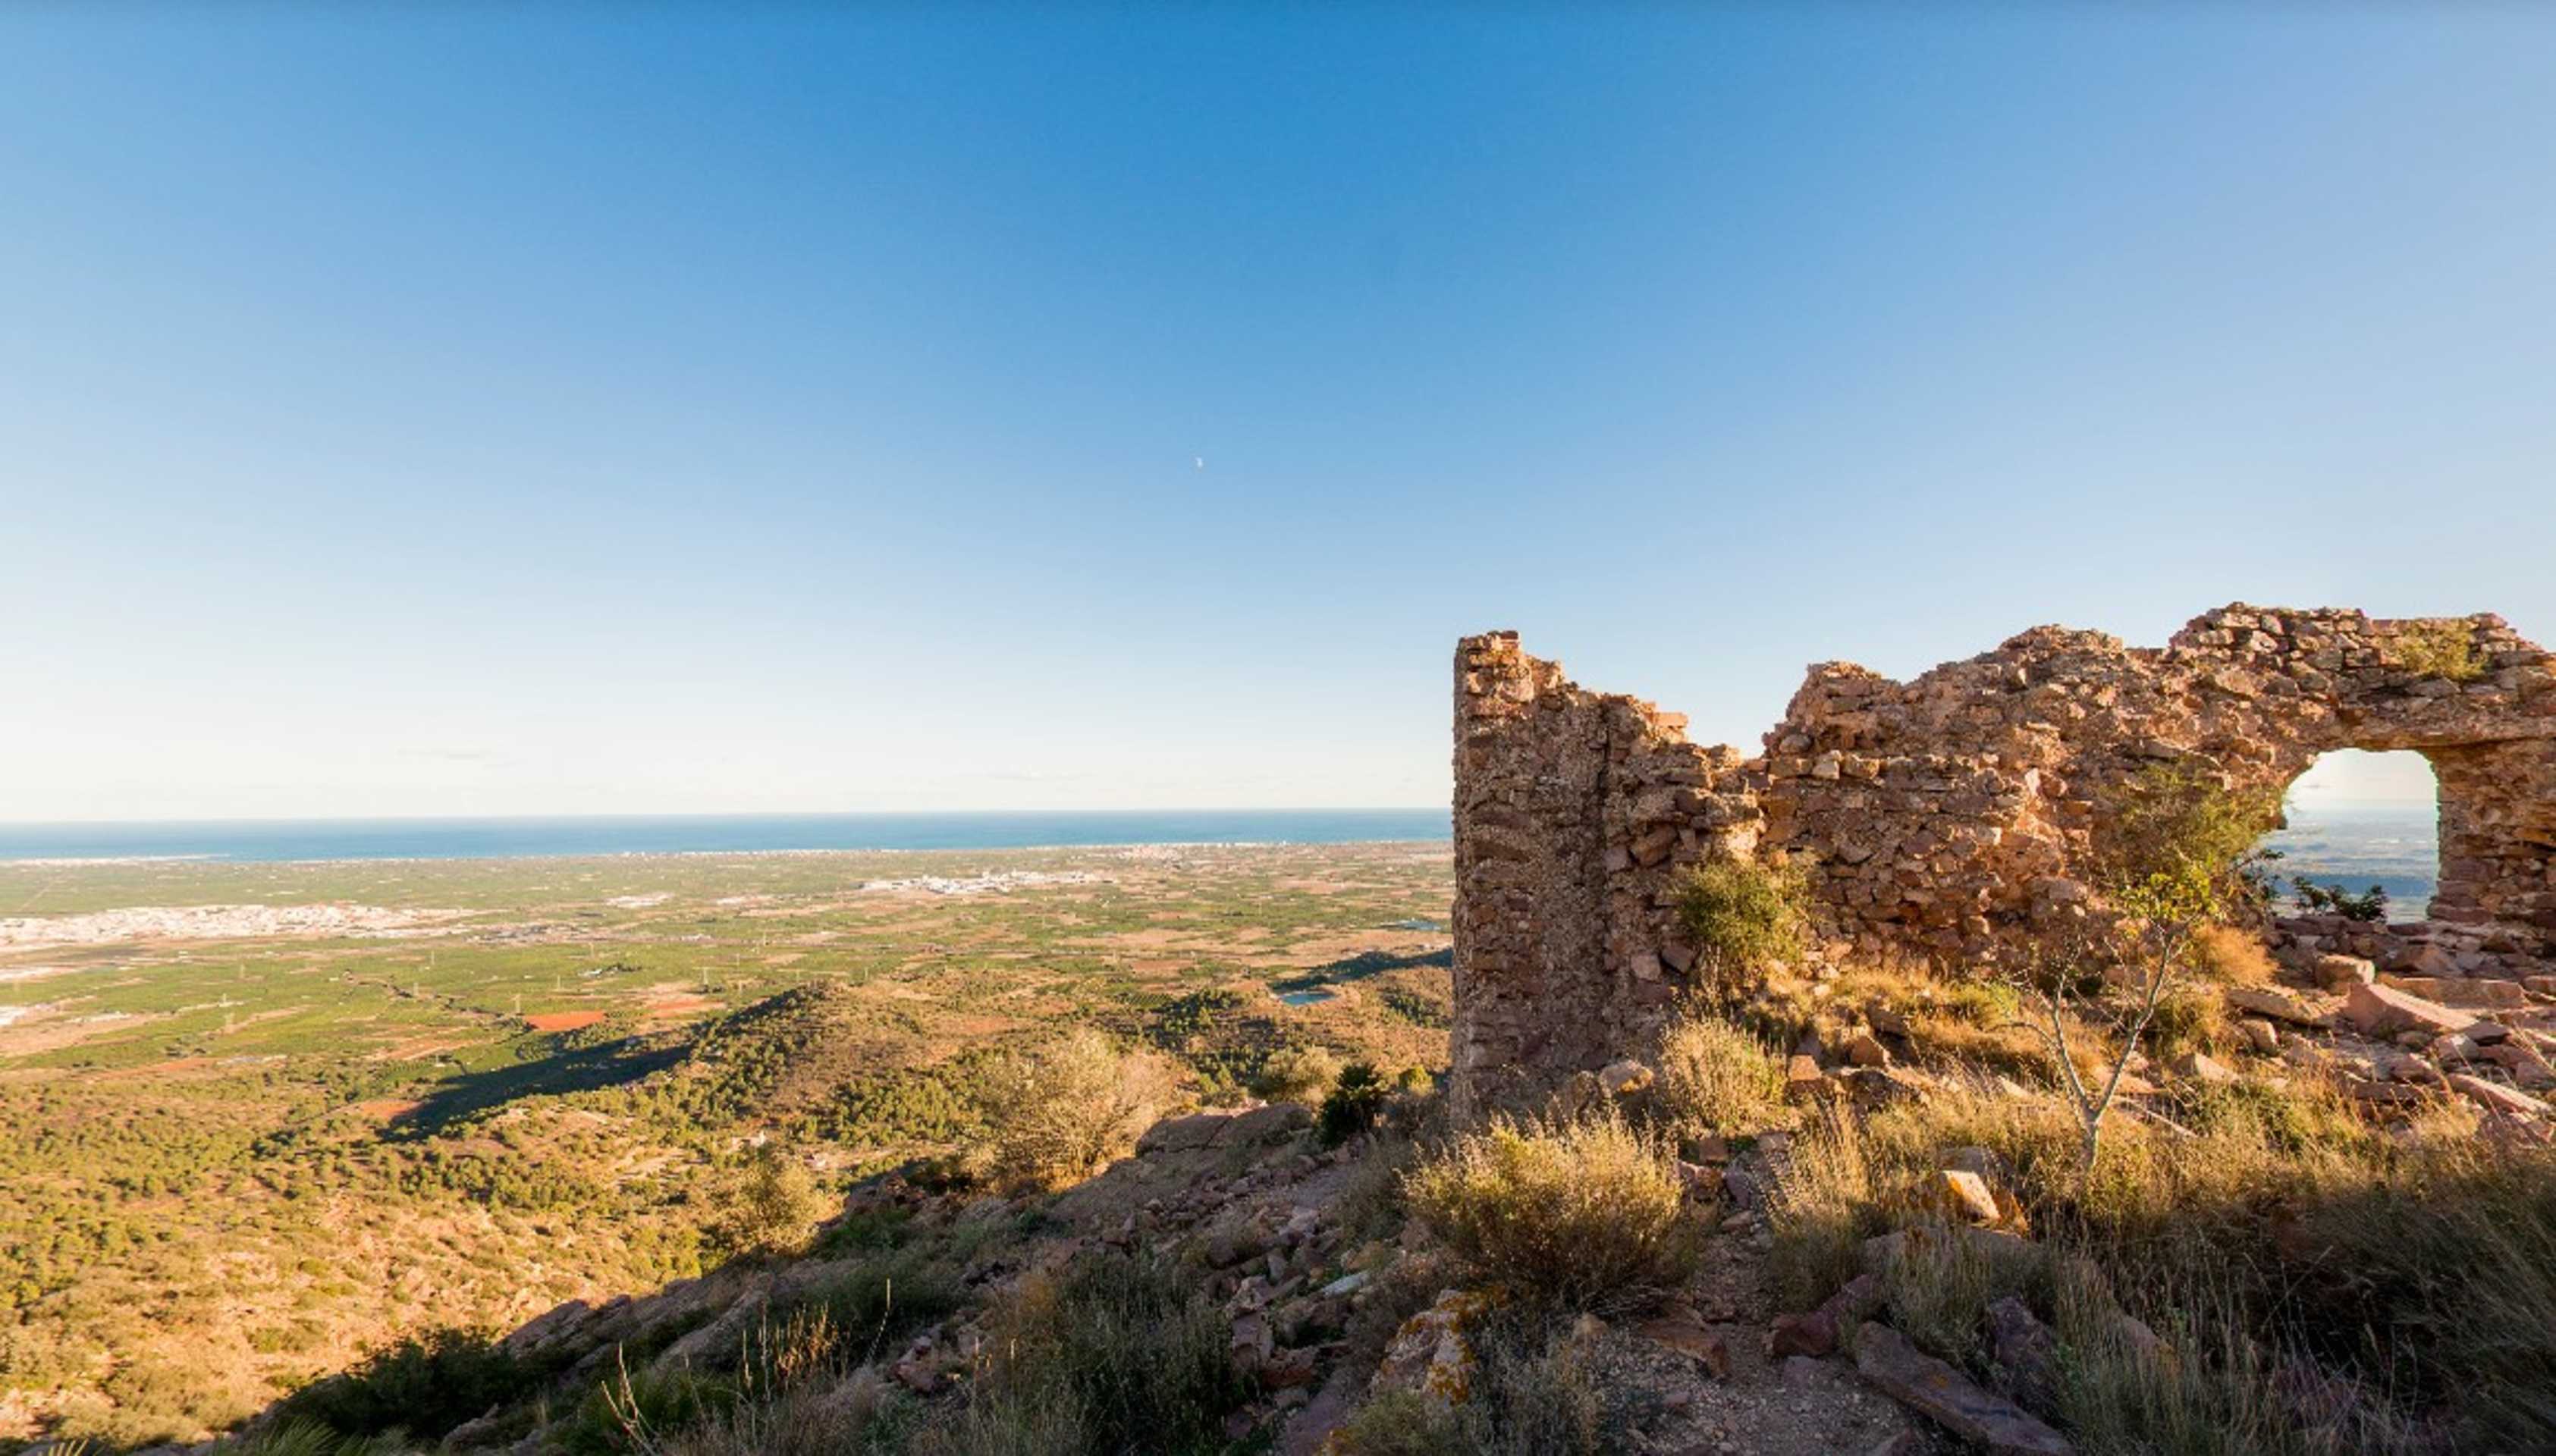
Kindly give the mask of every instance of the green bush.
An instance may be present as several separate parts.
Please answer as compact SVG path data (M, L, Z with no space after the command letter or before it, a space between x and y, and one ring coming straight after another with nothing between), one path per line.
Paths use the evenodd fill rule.
M1342 1069L1322 1104L1319 1116L1319 1133L1326 1146L1336 1146L1371 1128L1394 1090L1370 1063L1356 1061Z
M589 1392L566 1424L559 1443L572 1456L649 1456L672 1434L714 1423L738 1407L738 1392L732 1383L683 1369L662 1373L625 1367Z
M1408 1173L1404 1189L1411 1208L1451 1251L1477 1274L1531 1305L1553 1309L1601 1310L1619 1307L1683 1279L1695 1260L1697 1227L1672 1158L1655 1141L1611 1117L1558 1124L1496 1121L1482 1131L1462 1137Z
M395 1431L431 1441L493 1407L532 1395L555 1372L547 1363L518 1356L484 1333L445 1327L414 1336L378 1351L348 1371L321 1380L287 1396L276 1409L282 1423L310 1422L341 1436L369 1436Z
M2469 623L2462 619L2427 619L2400 624L2388 644L2388 655L2395 667L2415 675L2440 677L2459 682L2473 681L2485 673L2487 663L2477 648Z
M1796 866L1721 857L1682 873L1675 890L1678 922L1687 937L1697 946L1706 967L1715 980L1727 980L1802 955L1807 939L1807 879Z
M2383 887L2373 884L2365 893L2355 895L2339 885L2320 884L2303 877L2292 877L2291 882L2297 902L2308 911L2339 914L2354 921L2377 922L2385 919L2388 897Z
M1253 1091L1267 1101L1308 1103L1323 1095L1341 1074L1341 1063L1327 1050L1318 1046L1290 1046L1271 1053L1253 1080Z
M939 1319L959 1307L965 1289L958 1269L926 1250L910 1250L865 1261L810 1289L805 1307L824 1310L831 1323L855 1352L878 1353L916 1329Z
M2094 839L2094 868L2098 882L2116 907L2133 915L2153 920L2202 922L2224 919L2259 907L2264 887L2257 869L2263 855L2261 841L2279 822L2279 797L2275 790L2235 786L2213 771L2182 763L2152 764L2101 795L2106 820Z

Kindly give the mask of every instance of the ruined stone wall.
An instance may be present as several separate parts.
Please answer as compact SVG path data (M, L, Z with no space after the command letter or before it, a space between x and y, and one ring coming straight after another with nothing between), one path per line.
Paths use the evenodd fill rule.
M1844 663L1815 666L1758 759L1686 743L1683 719L1631 698L1585 692L1502 633L1460 644L1456 687L1457 1000L1453 1050L1458 1104L1509 1096L1637 1048L1695 960L1675 934L1671 885L1677 871L1715 853L1783 852L1808 868L1826 951L1913 951L1953 964L1995 960L2089 895L2084 876L2109 789L2153 763L2182 760L2242 785L2281 789L2330 749L2416 749L2432 762L2441 784L2442 881L2428 923L2408 939L2433 948L2428 973L2518 974L2556 956L2556 660L2492 616L2383 622L2354 611L2235 607L2198 617L2161 649L2133 649L2107 635L2045 626L1902 683Z

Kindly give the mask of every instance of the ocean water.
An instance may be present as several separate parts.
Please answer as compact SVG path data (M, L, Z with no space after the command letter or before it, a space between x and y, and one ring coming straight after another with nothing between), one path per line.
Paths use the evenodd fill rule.
M848 850L974 850L1029 847L1181 843L1340 843L1375 841L1447 841L1452 833L1447 808L1167 810L257 821L138 823L0 824L0 861L181 858L251 862Z
M2421 919L2436 888L2438 871L2437 808L2427 804L2370 806L2308 803L2292 803L2285 828L2268 837L2266 845L2281 855L2267 868L2285 891L2292 876L2302 876L2322 884L2338 884L2357 894L2375 884L2387 892L2389 919Z

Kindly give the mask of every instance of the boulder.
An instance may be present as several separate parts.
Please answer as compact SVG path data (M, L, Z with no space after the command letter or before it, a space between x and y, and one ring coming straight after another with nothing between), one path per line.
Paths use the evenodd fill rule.
M1827 1080L1814 1057L1796 1052L1786 1063L1786 1084L1784 1094L1788 1102L1802 1103L1816 1099L1827 1085Z
M2439 977L2455 974L2456 965L2449 953L2438 945L2422 942L2403 950L2391 960L2390 971L2416 976Z
M2042 1409L2052 1408L2059 1379L2057 1336L2018 1299L2009 1295L1993 1301L1987 1309L1996 1378L2002 1392L2029 1406Z
M2454 977L2428 977L2392 974L2381 979L2383 985L2451 1007L2490 1010L2521 1009L2527 1005L2527 997L2520 984L2510 981Z
M2317 956L2311 967L2314 978L2319 986L2331 990L2343 990L2352 985L2369 983L2376 976L2376 968L2369 960L2350 955L2328 953Z
M1824 1309L1806 1312L1779 1314L1773 1322L1766 1343L1767 1354L1772 1358L1795 1356L1823 1357L1835 1351L1839 1338L1838 1321Z
M1843 1050L1846 1058L1852 1065L1859 1067L1884 1067L1890 1064L1891 1056L1888 1050L1877 1037L1868 1032L1859 1032L1848 1040Z
M2277 1021L2321 1029L2330 1024L2331 1018L2309 1005L2295 993L2277 986L2245 987L2231 987L2223 994L2227 1006Z
M1918 1197L1921 1205L1949 1219L1992 1226L1999 1221L2000 1209L1990 1187L1980 1174L1967 1170L1946 1168L1927 1175L1921 1182Z
M1623 1059L1609 1064L1598 1073L1598 1084L1603 1092L1610 1096L1625 1096L1640 1092L1652 1085L1654 1078L1653 1070L1637 1060Z
M1945 1362L1923 1354L1886 1325L1868 1321L1858 1329L1853 1347L1857 1369L1869 1385L1995 1456L2072 1456L2074 1447L2061 1434L2008 1399L1981 1389Z
M2174 1061L2174 1068L2178 1075L2206 1083L2221 1084L2236 1081L2236 1073L2199 1049L2186 1052Z
M1678 1312L1644 1322L1634 1332L1641 1337L1688 1355L1701 1362L1718 1378L1727 1378L1731 1368L1729 1351L1723 1336L1690 1313Z
M2279 1032L2270 1021L2259 1017L2242 1018L2236 1024L2236 1030L2254 1052L2270 1055L2277 1050L2280 1042Z
M2385 1036L2408 1030L2432 1033L2462 1033L2481 1046L2504 1038L2501 1030L2473 1016L2387 986L2365 984L2350 987L2342 1018L2366 1035Z

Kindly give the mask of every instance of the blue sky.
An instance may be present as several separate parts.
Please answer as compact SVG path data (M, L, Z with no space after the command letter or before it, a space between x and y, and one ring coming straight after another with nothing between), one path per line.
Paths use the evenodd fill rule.
M0 31L0 619L10 624L0 818L1436 802L1447 793L1448 654L1460 633L1509 626L1583 679L1692 713L1699 737L1754 744L1814 659L1846 658L1902 675L2052 620L2157 643L2197 610L2234 599L2410 614L2491 609L2556 639L2556 11L2475 6L1138 8L16 6Z

